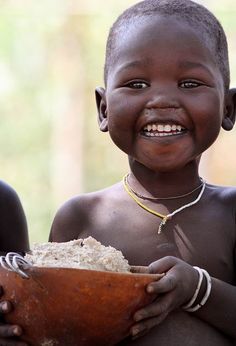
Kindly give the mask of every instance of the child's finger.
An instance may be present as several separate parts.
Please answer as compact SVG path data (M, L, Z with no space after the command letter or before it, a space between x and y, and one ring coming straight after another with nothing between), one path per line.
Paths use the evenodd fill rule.
M156 294L160 294L169 292L176 288L178 283L177 280L176 276L175 276L170 273L168 273L168 274L164 276L158 281L154 281L147 286L147 292L151 294L155 293Z
M133 337L133 339L135 339L144 335L152 328L156 326L162 322L168 315L168 313L166 312L156 317L146 320L141 323L138 323L134 325L131 329L131 334Z
M9 337L20 336L22 333L22 328L16 325L12 325L2 324L0 326L0 337ZM0 345L2 345L1 342Z
M156 273L164 273L170 270L173 266L177 264L178 260L176 257L170 256L166 256L154 262L149 265L149 273L153 274Z
M13 340L7 339L1 339L0 337L0 346L25 346L29 345L25 343L26 342Z
M151 304L137 311L134 315L134 320L137 322L144 320L142 323L144 323L146 319L148 319L160 316L160 315L167 314L172 310L172 306L173 298L171 294L162 297L156 300Z
M4 314L10 312L12 308L12 306L10 302L8 301L1 301L0 304L0 314Z

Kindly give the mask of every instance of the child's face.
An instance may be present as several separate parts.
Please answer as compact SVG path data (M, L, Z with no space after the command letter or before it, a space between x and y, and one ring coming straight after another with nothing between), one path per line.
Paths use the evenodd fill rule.
M196 160L216 139L219 133L224 113L224 85L222 76L211 52L207 48L201 35L184 22L180 23L173 19L158 17L149 21L145 19L126 30L117 43L117 51L114 64L110 68L107 83L107 87L104 100L106 105L108 130L112 139L118 147L130 156L152 170L169 171L181 168L191 161Z

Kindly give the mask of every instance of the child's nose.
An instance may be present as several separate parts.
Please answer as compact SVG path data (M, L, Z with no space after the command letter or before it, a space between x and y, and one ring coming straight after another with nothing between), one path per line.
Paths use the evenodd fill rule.
M157 90L154 92L153 93L149 99L146 105L147 108L178 108L180 107L179 102L176 95L169 89L165 90L161 90L163 91Z

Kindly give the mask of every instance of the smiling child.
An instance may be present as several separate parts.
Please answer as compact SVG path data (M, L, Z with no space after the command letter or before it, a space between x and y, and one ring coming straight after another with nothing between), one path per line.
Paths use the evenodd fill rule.
M148 265L151 273L166 273L162 279L149 285L146 291L156 293L157 299L150 305L135 314L130 337L123 341L122 345L194 346L220 346L233 345L236 339L236 267L236 188L214 186L199 176L199 164L202 153L210 147L217 138L221 129L232 130L235 119L235 90L229 89L230 82L227 43L223 29L215 17L205 8L191 1L179 0L146 0L135 5L124 12L111 28L107 45L105 71L105 88L97 88L96 92L100 129L110 135L114 143L128 156L130 169L123 181L103 190L75 197L66 203L58 212L53 223L50 240L60 242L90 235L106 245L111 245L121 250L132 265Z
M117 20L111 29L107 45L105 69L105 87L95 89L101 131L108 132L115 144L128 156L130 171L121 182L100 191L77 196L65 203L58 212L53 223L50 236L51 241L61 242L92 236L105 245L110 245L120 250L132 265L149 266L150 273L166 273L162 280L149 284L147 291L156 294L157 300L134 314L134 324L126 340L121 341L121 345L196 346L220 346L233 345L236 339L236 267L236 188L230 187L214 186L199 176L199 164L202 153L212 145L217 138L221 129L232 130L235 119L235 90L230 90L227 42L223 29L215 17L205 8L191 1L179 0L145 0L126 10Z

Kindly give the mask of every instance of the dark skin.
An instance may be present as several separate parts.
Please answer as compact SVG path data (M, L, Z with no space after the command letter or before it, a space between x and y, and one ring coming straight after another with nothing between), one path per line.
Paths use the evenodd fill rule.
M53 224L50 240L61 242L90 235L106 245L111 245L123 251L125 257L134 265L149 265L150 272L161 273L166 271L166 276L157 283L150 285L157 294L164 293L163 298L157 302L136 313L135 318L140 314L147 315L148 319L134 325L131 334L138 327L141 334L144 327L149 333L133 342L127 340L120 344L151 345L158 341L158 345L183 345L185 340L187 345L233 345L232 341L228 341L228 337L235 337L235 286L235 278L233 262L235 239L235 225L232 215L232 206L236 204L236 193L230 189L216 188L208 184L203 200L197 206L177 216L165 226L161 235L157 236L158 219L144 211L135 204L124 191L123 187L120 183L110 188L99 192L80 196L66 203L58 213ZM213 291L207 304L197 313L186 313L179 308L190 299L197 285L197 274L191 265L196 265L206 269L217 279L213 279ZM173 208L178 207L178 203L165 203ZM206 216L206 207L210 203L212 207ZM223 223L222 216L228 217L226 224ZM158 210L165 210L164 206L158 205ZM221 230L227 229L228 238ZM228 254L230 247L233 253Z
M8 252L16 252L22 254L29 250L29 242L27 226L25 215L20 201L14 190L8 185L2 181L0 181L0 211L1 215L0 222L0 226L1 234L0 232L1 255L4 255ZM26 344L14 338L22 334L22 329L18 326L14 325L0 324L0 345L12 346L13 345L23 346ZM11 303L4 301L4 289L1 288L2 300L0 303L0 313L3 314L10 312L12 309Z
M166 273L160 281L151 283L147 288L147 292L156 293L157 300L134 314L134 324L130 331L130 337L120 343L121 345L196 346L220 346L233 345L236 339L235 321L236 317L236 277L235 272L236 254L235 250L236 238L236 189L207 185L201 200L195 205L177 214L165 225L161 234L157 234L160 219L139 207L127 193L121 182L100 191L78 196L65 203L55 216L50 235L50 241L61 242L92 236L105 245L110 245L120 250L132 265L147 266L150 273ZM106 89L97 88L96 92L100 129L104 132L108 131L113 141L129 158L130 171L129 182L133 189L145 196L166 198L186 194L200 185L198 168L201 155L216 139L222 127L228 130L232 129L235 119L235 90L226 91L221 73L215 62L214 56L199 33L195 32L185 23L180 23L171 18L166 19L156 17L150 21L142 20L135 27L131 26L121 35L117 49L118 53L109 71ZM212 278L212 292L206 304L197 312L187 313L182 308L193 296L198 280L198 273L192 266L198 266L207 270ZM186 197L155 201L142 201L150 208L162 213L167 214L196 199L199 194L199 189ZM168 136L161 136L157 126L165 127ZM206 282L204 281L200 295L204 293ZM180 125L181 131L175 131Z
M166 273L160 281L151 283L147 288L147 292L156 293L158 300L134 314L134 325L131 329L131 337L123 341L120 345L138 345L179 346L184 344L192 346L198 345L217 346L233 345L236 339L235 321L236 317L236 273L235 269L236 257L235 245L236 241L236 189L213 186L208 184L201 200L194 206L176 215L165 226L162 233L158 236L157 231L160 219L139 207L124 190L121 182L104 190L76 197L65 204L59 211L54 220L50 236L51 241L61 242L90 235L106 245L111 245L121 250L131 264L148 266L150 273ZM235 90L225 91L223 79L212 53L208 49L201 36L184 23L180 23L171 18L158 17L149 22L143 19L134 27L130 27L117 43L118 54L109 72L106 89L98 88L96 92L100 127L101 131L108 131L115 144L128 155L130 167L129 182L133 189L146 196L163 197L177 196L187 193L200 185L198 167L201 155L216 139L222 127L228 130L232 129L235 119ZM197 286L198 274L193 265L205 268L212 276L212 290L209 300L198 312L186 313L181 307L191 299ZM186 197L156 201L142 201L150 208L162 213L167 214L196 199L199 194L199 190ZM158 127L165 126L168 136L160 136ZM181 133L175 133L176 126L181 126ZM205 280L200 295L206 288Z

